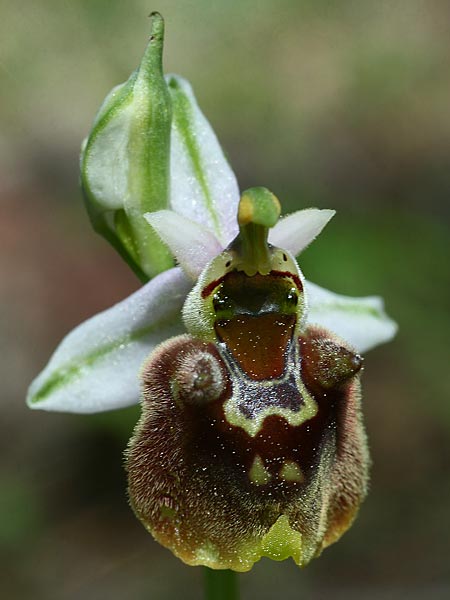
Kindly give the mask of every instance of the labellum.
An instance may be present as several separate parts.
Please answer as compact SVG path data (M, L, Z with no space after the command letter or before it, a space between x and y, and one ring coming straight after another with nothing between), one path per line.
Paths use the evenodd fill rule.
M367 490L369 459L360 408L360 372L363 360L345 342L323 329L306 325L307 307L303 275L290 253L267 243L268 229L276 224L280 211L279 201L266 188L254 188L242 193L238 213L239 233L232 243L206 266L184 304L183 317L188 333L168 340L153 351L142 367L142 415L127 450L130 501L138 517L155 538L188 564L247 572L263 555L279 561L291 556L298 565L304 566L325 547L337 540L352 522Z

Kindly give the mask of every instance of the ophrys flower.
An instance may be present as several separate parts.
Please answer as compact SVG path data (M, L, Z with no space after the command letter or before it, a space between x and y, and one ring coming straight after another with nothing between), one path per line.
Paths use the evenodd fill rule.
M155 16L151 40L140 67L124 85L114 89L103 104L82 153L82 181L89 211L94 226L110 240L143 280L154 277L128 299L84 323L67 336L29 390L28 403L33 408L79 412L92 412L122 407L139 401L139 372L142 380L143 413L127 452L131 502L137 514L155 537L188 563L247 571L261 555L281 559L292 556L298 564L305 564L349 526L366 491L368 458L360 412L359 373L362 359L357 354L393 337L396 325L385 316L380 298L355 299L338 296L305 281L295 259L335 213L329 210L305 209L278 221L280 204L266 188L251 188L239 196L236 180L211 128L198 107L189 84L177 76L162 77L162 20ZM180 266L173 268L172 254Z

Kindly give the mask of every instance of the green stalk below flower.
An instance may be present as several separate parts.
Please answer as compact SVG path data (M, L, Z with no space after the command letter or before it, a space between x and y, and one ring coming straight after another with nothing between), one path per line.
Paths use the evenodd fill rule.
M204 567L205 589L205 600L240 600L239 587L237 575L234 571L228 570L215 570Z

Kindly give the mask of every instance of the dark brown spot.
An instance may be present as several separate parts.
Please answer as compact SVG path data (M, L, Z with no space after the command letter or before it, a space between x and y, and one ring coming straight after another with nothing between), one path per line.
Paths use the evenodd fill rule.
M303 286L301 281L299 277L295 274L288 271L284 271L272 270L268 276L279 277L285 277L291 278L294 282L299 291L303 291ZM227 276L232 273L228 273L211 282L202 290L201 295L203 299L207 298L213 291L216 287L220 285ZM237 271L231 272L236 273Z

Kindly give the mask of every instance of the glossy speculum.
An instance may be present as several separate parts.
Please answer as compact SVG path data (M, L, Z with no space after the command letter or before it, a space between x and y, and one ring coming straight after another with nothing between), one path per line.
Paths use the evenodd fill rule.
M323 330L305 326L305 303L302 276L294 259L284 251L267 244L267 225L252 221L252 205L245 207L245 219L237 239L205 268L185 305L185 320L190 334L168 340L150 356L143 369L143 412L129 448L127 459L130 497L134 510L154 537L187 563L246 571L263 555L278 560L291 557L302 566L347 530L366 491L369 461L360 411L359 371L363 360L342 342ZM264 248L247 249L263 240Z
M214 293L213 304L215 314L214 327L217 338L225 354L230 356L230 360L241 370L243 376L255 380L270 380L282 376L286 371L288 357L297 320L297 309L299 294L302 290L300 280L297 284L293 278L281 272L272 272L265 276L257 274L249 278L244 272L234 271L226 275Z

